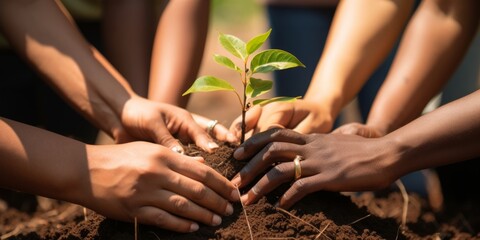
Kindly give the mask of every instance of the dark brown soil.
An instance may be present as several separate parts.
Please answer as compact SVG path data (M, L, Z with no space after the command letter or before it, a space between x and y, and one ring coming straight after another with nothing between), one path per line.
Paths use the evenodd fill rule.
M460 215L453 219L439 220L443 217L430 211L425 200L413 194L409 196L409 203L406 228L401 230L400 226L403 202L401 194L397 192L390 192L379 197L369 193L347 196L338 193L318 192L310 195L303 199L288 211L276 208L272 205L277 199L281 189L256 203L245 208L254 239L451 239L480 239L479 230L469 224L469 221ZM12 193L2 192L0 200L0 239L134 239L134 224L108 219L89 210L85 218L82 207L68 203L42 198L36 198L24 204L19 204L19 199L12 199ZM221 225L217 227L201 226L200 230L191 234L180 234L144 225L138 226L138 239L251 239L247 221L240 204L236 202L234 215L224 218ZM230 179L245 164L231 158L233 146L223 145L214 155L205 153L194 146L188 146L187 155L202 155L208 164Z

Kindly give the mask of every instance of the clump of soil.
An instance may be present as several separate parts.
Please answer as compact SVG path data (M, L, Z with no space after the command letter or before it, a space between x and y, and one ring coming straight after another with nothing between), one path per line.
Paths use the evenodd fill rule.
M228 217L224 217L221 225L217 227L201 226L199 231L188 234L181 234L149 226L140 225L138 229L138 239L226 239L230 240L241 239L298 239L462 239L480 239L480 235L460 221L455 224L447 221L439 222L437 215L429 211L426 201L415 195L410 195L410 199L407 218L408 222L407 227L401 230L400 225L403 200L400 193L392 192L381 197L368 193L350 196L329 192L317 192L304 198L288 211L274 207L273 203L277 201L283 189L279 189L256 203L245 208L253 235L251 237L241 203L234 203L234 214ZM36 211L29 214L8 206L0 200L0 239L134 239L134 224L108 219L89 210L85 221L82 207L68 203L50 200L48 204L39 204ZM237 161L231 156L235 146L221 143L219 149L213 154L206 153L193 145L188 146L186 153L192 156L203 156L207 164L230 179L244 166L246 162ZM47 202L44 198L41 202Z

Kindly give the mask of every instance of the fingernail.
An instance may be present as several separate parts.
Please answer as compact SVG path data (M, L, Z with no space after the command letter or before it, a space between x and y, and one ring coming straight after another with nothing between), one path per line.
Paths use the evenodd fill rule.
M236 188L235 191L234 189L231 193L231 199L235 201L241 200L240 199L240 197L238 192Z
M236 149L234 153L234 158L236 159L240 159L241 157L244 153L244 147L240 147Z
M214 213L212 220L212 226L216 226L220 225L222 221L221 217L215 214Z
M233 206L229 203L228 202L225 212L226 217L227 216L231 216L229 215L233 214L234 208L233 210Z
M239 187L241 184L241 179L240 175L238 175L234 177L231 181L231 182L234 186Z
M215 142L208 142L207 146L208 146L209 149L215 149L219 147Z
M198 230L199 229L199 225L196 223L192 223L190 227L190 232L194 232Z
M179 146L175 146L171 148L171 150L177 153L179 153L183 155L184 153L184 149Z

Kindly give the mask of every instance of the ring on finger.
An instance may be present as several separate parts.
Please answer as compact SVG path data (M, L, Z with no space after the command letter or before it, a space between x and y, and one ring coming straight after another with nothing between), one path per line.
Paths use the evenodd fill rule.
M297 154L293 161L294 165L294 179L295 181L301 178L302 172L300 161L304 160L304 158L302 156L298 155Z
M207 129L206 129L208 134L211 135L212 135L214 129L218 122L218 120L210 120L207 124Z

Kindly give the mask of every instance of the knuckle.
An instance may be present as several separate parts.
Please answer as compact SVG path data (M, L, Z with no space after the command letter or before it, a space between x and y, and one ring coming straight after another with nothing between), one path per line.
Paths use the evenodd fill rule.
M204 185L198 184L199 185L192 186L191 190L193 195L192 198L192 199L196 200L200 200L205 199L208 191L206 187Z
M270 170L269 174L272 179L284 179L286 178L286 174L288 170L286 164L281 164L277 165Z
M166 212L160 211L156 213L155 214L154 221L154 225L156 225L157 227L166 228L164 227L168 226L169 220L168 214Z
M299 178L301 179L299 179L293 183L291 188L294 193L303 192L307 189L309 184L307 182L305 179Z
M183 213L188 212L190 205L189 201L187 199L178 197L177 198L173 198L172 201L175 213Z

